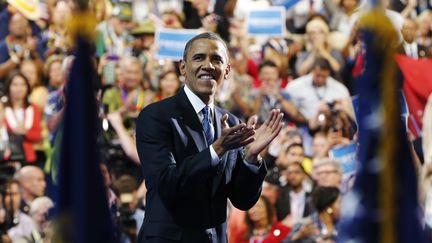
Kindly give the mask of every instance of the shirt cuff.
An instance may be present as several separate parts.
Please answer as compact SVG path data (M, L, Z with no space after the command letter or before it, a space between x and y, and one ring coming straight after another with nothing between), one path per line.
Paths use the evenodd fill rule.
M218 156L213 147L213 145L210 145L209 149L210 149L211 160L211 164L214 168L215 167L219 164L220 160L219 156Z
M260 162L258 163L250 163L246 160L244 160L244 164L254 173L257 174L259 173L259 169L260 169L263 163L262 159L259 155L259 158Z

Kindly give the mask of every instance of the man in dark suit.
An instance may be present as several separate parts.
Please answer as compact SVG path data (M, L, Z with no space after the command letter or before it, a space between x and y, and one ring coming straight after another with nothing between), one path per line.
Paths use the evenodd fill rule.
M250 119L247 125L239 122L237 118L214 105L214 97L218 87L228 75L230 68L228 61L226 44L217 36L210 33L204 33L193 38L187 43L179 69L186 79L184 88L175 96L147 106L141 113L137 122L137 147L148 191L146 199L146 213L143 225L140 230L138 242L183 242L187 243L220 242L227 242L226 225L227 199L236 207L243 210L251 208L260 196L262 183L266 173L266 168L259 154L278 134L282 126L282 113L278 110L273 110L263 125L256 129L256 116Z
M295 161L288 164L284 170L281 173L285 178L287 182L280 190L279 197L275 204L276 212L277 217L278 221L283 221L285 225L287 225L291 227L300 222L303 218L308 216L314 212L314 209L311 200L311 194L306 190L304 188L303 184L307 177L305 170L300 162Z
M403 27L401 31L403 37L403 41L399 50L400 53L415 59L426 58L430 58L432 55L431 50L432 49L425 46L418 44L416 40L417 34L417 23L413 20L409 18L406 18L404 22Z

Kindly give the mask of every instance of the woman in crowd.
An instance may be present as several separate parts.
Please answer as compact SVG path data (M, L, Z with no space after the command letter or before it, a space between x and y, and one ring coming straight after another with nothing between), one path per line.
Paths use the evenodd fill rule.
M63 73L62 64L63 60L63 56L58 55L54 55L50 57L49 57L45 63L45 76L47 77L48 81L48 88L49 92L56 90L63 86L65 78L65 76Z
M429 48L432 48L432 11L428 10L424 10L417 18L418 30L418 34L417 41L419 45L425 46Z
M161 74L159 81L159 93L157 96L157 100L161 100L172 96L176 94L180 88L181 86L181 82L177 73L173 70L169 70Z
M334 73L338 74L340 71L344 64L344 60L340 51L335 49L331 45L328 41L329 33L329 28L327 24L320 18L315 18L307 23L306 28L306 46L305 50L299 53L297 58L296 65L297 74L300 76L307 74L310 70L317 57L321 57L328 60Z
M41 110L43 110L47 102L48 94L48 90L42 83L41 76L36 64L33 60L25 60L20 66L20 70L25 77L29 80L31 88L31 92L29 98L30 103L31 103L38 106Z
M28 80L21 72L14 72L9 77L5 85L5 94L7 98L5 105L5 118L4 118L8 131L11 151L10 160L21 160L28 163L34 163L37 159L34 147L36 143L40 142L42 138L41 133L41 124L42 118L40 109L36 106L29 103L29 97L31 88Z
M276 243L280 242L287 236L291 229L278 222L275 221L274 210L273 206L265 196L261 196L257 202L252 208L247 211L245 219L246 229L238 234L235 241L237 243Z
M305 219L303 223L295 225L292 231L287 238L282 242L306 243L331 242L336 240L337 233L335 224L340 217L340 207L341 201L340 192L337 187L323 187L319 186L314 191L312 195L312 201L317 212Z
M68 1L62 0L56 2L52 14L51 24L46 31L45 30L42 36L42 42L46 48L45 55L45 59L54 54L60 54L67 55L70 48L68 44L67 37L67 31L68 21L71 17L72 13L72 8Z
M333 0L323 0L324 6L331 17L329 26L331 30L340 32L346 35L344 36L349 36L351 27L350 26L352 19L353 14L358 6L359 0L341 0L338 6Z

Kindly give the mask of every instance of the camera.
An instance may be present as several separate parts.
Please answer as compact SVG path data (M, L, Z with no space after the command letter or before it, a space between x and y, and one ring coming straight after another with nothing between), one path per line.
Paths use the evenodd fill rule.
M339 113L339 109L336 108L336 102L334 101L332 102L327 102L327 106L328 106L330 110L330 114L331 118L337 117L337 116Z

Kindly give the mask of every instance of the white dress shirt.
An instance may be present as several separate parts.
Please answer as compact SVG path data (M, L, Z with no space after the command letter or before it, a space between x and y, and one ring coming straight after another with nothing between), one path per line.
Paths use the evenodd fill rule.
M202 110L206 105L195 93L194 94L186 84L184 88L186 95L193 107L201 123L202 123L203 117ZM209 104L208 104L210 115L209 113L210 121L210 128L212 129L212 133L215 134L214 131L214 125L213 127L214 119L214 104L213 102ZM215 166L219 163L220 159L216 152L215 151L212 145L209 146L209 147L212 160L211 165Z
M416 42L409 43L405 42L404 44L404 48L406 55L413 58L418 59L418 47Z
M304 210L305 206L306 198L306 194L303 189L297 193L293 191L290 191L289 195L290 197L290 210L292 218L294 222L294 223L298 223L303 217Z
M188 99L192 105L195 111L201 122L202 122L203 117L202 110L206 105L195 93L194 94L186 84L184 87L185 93ZM209 147L212 161L211 162L212 166L216 166L220 163L220 159L218 155L215 151L212 144ZM214 103L212 102L208 105L210 109L210 115L209 115L211 123L210 126L212 130L213 128L213 134L215 134L214 132L214 128L213 124L214 120ZM262 163L258 164L253 164L245 162L245 163L249 169L250 168L254 173L258 173L260 167ZM213 138L216 140L216 137Z

